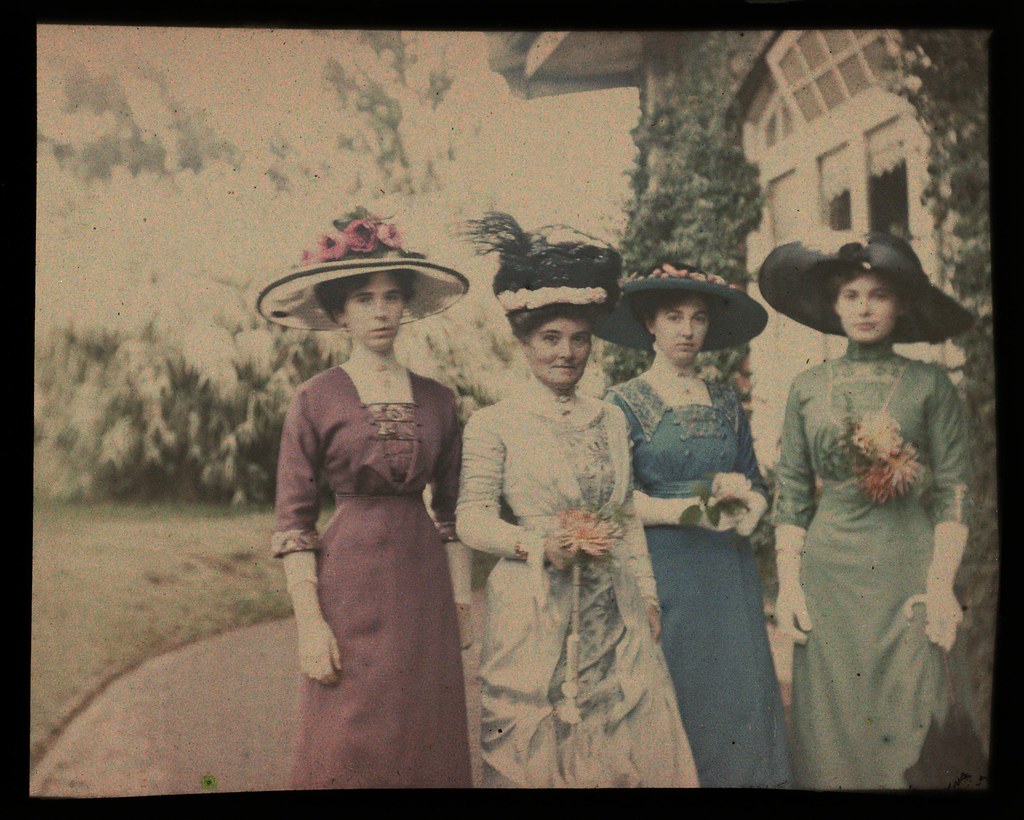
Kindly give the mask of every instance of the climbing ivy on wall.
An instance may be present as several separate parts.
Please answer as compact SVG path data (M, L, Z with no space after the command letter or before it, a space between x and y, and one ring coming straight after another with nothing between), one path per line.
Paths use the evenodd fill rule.
M997 495L996 403L993 322L988 104L989 73L988 32L973 30L902 31L897 70L891 80L895 90L909 100L930 137L929 180L922 199L933 215L940 259L956 297L979 315L973 328L953 341L964 351L961 387L968 413L973 472L972 502L966 511L970 538L957 583L957 595L966 609L962 637L972 673L979 719L987 735L991 699L990 679L994 664L999 543Z
M652 38L647 55L654 80L641 89L641 118L632 133L639 154L631 175L633 195L622 247L626 271L649 270L665 261L690 264L719 275L732 283L745 284L751 277L745 266L746 236L759 225L763 203L757 168L744 157L740 140L740 126L732 106L738 81L756 55L758 41L738 32L680 32ZM634 376L648 365L648 354L609 346L605 356L605 368L612 384ZM702 355L702 365L714 375L731 376L739 371L747 355L746 347L720 353Z

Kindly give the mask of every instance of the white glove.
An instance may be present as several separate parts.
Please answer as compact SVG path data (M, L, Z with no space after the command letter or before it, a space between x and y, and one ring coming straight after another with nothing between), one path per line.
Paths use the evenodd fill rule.
M642 524L646 526L681 526L681 517L685 511L694 506L701 508L701 518L692 525L714 530L727 529L731 524L723 526L728 523L724 519L728 517L724 515L717 525L713 525L708 518L705 506L700 497L672 498L660 498L648 496L639 491L634 491L633 495L636 512Z
M446 541L445 544L455 603L468 606L471 602L471 584L472 550L460 541Z
M736 524L736 530L738 535L746 537L752 534L768 508L768 502L762 494L751 490L745 500L748 509Z
M744 508L732 513L723 513L720 517L716 529L722 530L734 528L740 536L748 536L753 532L768 506L767 502L761 494L753 491L751 480L741 473L719 473L714 476L712 484L712 498L709 503L719 505L724 502L739 501Z
M306 550L285 554L283 558L287 588L291 597L297 625L299 658L302 671L312 679L328 685L336 683L341 669L340 651L334 634L322 615L317 592L316 557L315 552Z
M933 536L933 556L927 577L925 594L912 596L905 604L904 610L908 618L913 617L912 608L915 603L924 602L926 609L926 634L929 639L945 651L949 652L955 640L957 629L963 618L963 610L954 593L953 584L963 556L968 536L968 528L961 523L949 521L936 524Z
M471 610L471 587L472 549L458 540L445 542L447 556L457 614L461 648L465 649L473 644L473 636Z
M776 604L776 620L782 632L793 639L796 644L806 644L808 636L804 633L813 629L800 580L800 565L806 530L794 525L780 524L775 527L776 560L779 585L779 591Z

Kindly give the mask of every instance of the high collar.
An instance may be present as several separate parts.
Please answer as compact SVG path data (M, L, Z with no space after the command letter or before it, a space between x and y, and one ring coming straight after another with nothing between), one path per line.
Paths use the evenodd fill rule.
M602 408L602 401L574 392L566 398L561 397L530 373L514 392L515 399L528 411L546 418L569 423L578 426L588 424Z
M894 356L893 343L886 341L873 344L867 344L859 343L853 340L848 340L848 346L843 358L852 361L868 362L885 360Z

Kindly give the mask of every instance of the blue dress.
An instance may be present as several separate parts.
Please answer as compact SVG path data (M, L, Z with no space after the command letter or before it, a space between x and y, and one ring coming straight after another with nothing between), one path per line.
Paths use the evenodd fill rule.
M766 631L758 569L749 540L732 530L718 532L696 527L654 526L644 528L662 609L662 644L702 787L790 787L792 780L783 706ZM610 389L606 399L623 409L629 421L636 489L650 496L662 498L694 496L700 483L710 488L712 475L719 472L745 473L756 490L768 495L755 458L748 422L735 392L725 384L707 383L712 405L668 406L652 385L641 376Z

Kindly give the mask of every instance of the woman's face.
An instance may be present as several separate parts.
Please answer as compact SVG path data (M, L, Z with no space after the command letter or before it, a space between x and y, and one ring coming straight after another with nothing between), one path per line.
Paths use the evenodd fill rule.
M838 292L834 307L845 333L852 340L865 345L884 341L891 335L902 310L897 294L888 282L875 274L865 273L842 285Z
M586 320L565 317L552 319L539 327L520 342L530 368L535 377L551 390L562 393L572 390L582 377L592 348L592 333L590 324Z
M353 342L373 351L386 353L391 351L400 328L400 322L405 306L405 299L399 283L390 272L374 272L365 284L348 295L343 309L335 319L349 330Z
M647 330L655 337L655 343L659 351L666 355L675 366L682 367L692 364L702 347L709 328L710 318L709 305L705 298L697 294L693 294L674 304L658 308L653 318L646 323Z

